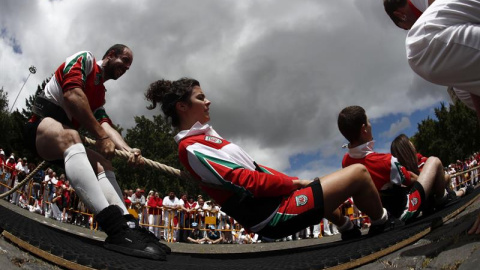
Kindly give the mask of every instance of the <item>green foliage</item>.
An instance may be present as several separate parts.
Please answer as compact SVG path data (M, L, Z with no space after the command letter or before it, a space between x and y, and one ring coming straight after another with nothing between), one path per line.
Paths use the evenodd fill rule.
M143 116L137 117L135 119L136 124L134 128L127 130L126 139L127 143L132 147L141 149L143 156L150 159L175 168L183 169L178 159L177 146L173 138L174 135L171 126L166 122L162 116L154 116L152 121ZM113 164L117 171L117 179L120 185L125 189L134 189L138 187L149 190L152 189L159 191L161 195L165 195L170 191L175 191L178 195L182 193L187 193L193 195L198 194L199 190L198 186L194 183L184 181L161 171L147 166L141 169L129 167L125 161L115 158Z
M8 155L11 151L12 153L12 149L9 145L9 142L12 136L13 135L11 131L12 129L12 123L8 109L8 93L4 92L3 88L1 89L0 90L0 147L2 147L5 151Z
M438 120L434 120L430 118L423 120L418 126L418 132L413 136L412 140L416 147L418 152L425 156L435 156L439 157L444 165L454 162L456 159L469 157L471 154L480 150L480 128L479 121L474 110L470 109L460 102L457 102L447 108L443 102L440 107L435 109L435 114Z

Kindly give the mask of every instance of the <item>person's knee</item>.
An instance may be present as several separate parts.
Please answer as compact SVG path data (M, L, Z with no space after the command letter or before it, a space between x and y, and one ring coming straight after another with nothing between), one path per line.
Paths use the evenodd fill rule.
M427 166L427 165L437 169L442 169L443 171L443 165L441 161L438 157L430 156L425 163L424 167Z
M362 164L354 164L349 166L349 167L352 171L353 175L354 175L358 178L357 181L371 181L369 173L366 167Z
M79 134L76 130L70 129L65 129L60 136L59 136L62 141L61 140L61 144L65 145L66 147L67 148L75 144L80 143L81 143L81 139Z

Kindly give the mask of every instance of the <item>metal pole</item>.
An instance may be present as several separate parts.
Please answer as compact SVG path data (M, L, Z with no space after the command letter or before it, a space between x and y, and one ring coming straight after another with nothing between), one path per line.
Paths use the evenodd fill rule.
M36 72L36 67L32 65L29 69L29 73L26 80L25 81L16 97L16 98L10 110L10 114L11 113L16 102L22 90L31 74L35 74Z

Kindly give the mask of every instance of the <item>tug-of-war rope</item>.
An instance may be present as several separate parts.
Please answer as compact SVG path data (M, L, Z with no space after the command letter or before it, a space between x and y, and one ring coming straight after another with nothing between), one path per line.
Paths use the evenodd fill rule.
M19 183L8 191L0 195L0 199L2 199L12 194L27 183L39 170L47 164L47 162L46 161L42 161L36 168Z
M169 166L149 159L144 157L145 164L151 167L155 168L159 170L167 173L173 176L178 177L183 180L188 180L193 179L189 173ZM23 186L42 168L49 162L43 161L20 182L8 191L0 195L0 200L10 195L15 192ZM127 151L115 149L115 155L121 157L128 159L131 153ZM95 145L96 141L87 137L82 137L83 141L88 145Z
M183 180L188 180L193 179L191 175L187 172L183 171L155 161L148 159L144 157L145 164L149 165L149 166L165 172L173 176L179 177ZM127 159L129 158L131 154L130 152L121 150L115 149L115 153L116 155ZM83 137L85 143L89 145L95 145L96 141L87 137Z

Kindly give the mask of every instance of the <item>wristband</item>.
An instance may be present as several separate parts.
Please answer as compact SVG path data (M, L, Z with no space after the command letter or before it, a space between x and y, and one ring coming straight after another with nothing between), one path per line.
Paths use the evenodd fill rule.
M97 138L97 141L102 140L109 139L109 136L106 136L102 138Z

